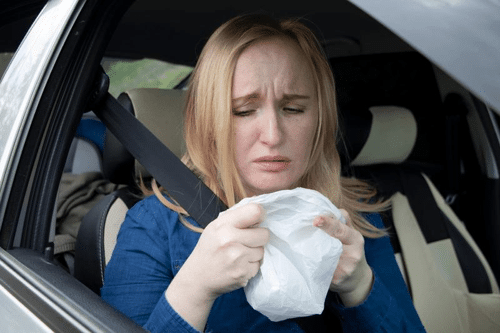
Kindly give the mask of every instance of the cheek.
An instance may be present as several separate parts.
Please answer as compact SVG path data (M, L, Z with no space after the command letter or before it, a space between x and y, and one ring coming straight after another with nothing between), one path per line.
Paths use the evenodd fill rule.
M296 133L292 136L294 139L294 143L295 147L297 147L300 152L300 154L306 165L310 156L315 138L316 130L317 126L317 122L315 118L313 118L302 124L299 127L294 129L292 133Z
M235 158L239 168L243 166L244 161L247 160L249 154L252 146L255 141L255 133L251 129L251 127L245 126L235 126L234 137L233 135L235 147Z

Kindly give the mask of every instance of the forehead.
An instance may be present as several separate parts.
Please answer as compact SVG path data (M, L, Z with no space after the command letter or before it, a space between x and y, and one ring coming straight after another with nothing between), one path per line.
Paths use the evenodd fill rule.
M256 43L248 47L242 52L237 61L233 79L233 97L239 96L257 91L266 87L271 86L284 93L312 93L314 87L313 82L313 77L310 66L310 61L296 43L296 42L290 39L273 37Z

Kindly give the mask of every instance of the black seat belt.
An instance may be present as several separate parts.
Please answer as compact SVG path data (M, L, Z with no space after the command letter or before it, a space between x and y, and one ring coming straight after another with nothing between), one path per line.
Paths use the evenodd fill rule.
M133 115L126 110L113 96L108 93L109 79L102 69L96 81L96 86L89 105L94 112L124 146L150 173L168 192L171 197L190 214L193 219L204 229L220 212L228 208L221 200L153 134Z

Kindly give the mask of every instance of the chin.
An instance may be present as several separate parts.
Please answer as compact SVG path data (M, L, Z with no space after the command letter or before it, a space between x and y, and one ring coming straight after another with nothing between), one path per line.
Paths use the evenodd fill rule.
M295 183L285 182L272 183L270 182L262 182L251 187L250 186L251 190L246 190L250 197L251 196L270 193L282 190L291 189L296 187L297 186L293 184Z

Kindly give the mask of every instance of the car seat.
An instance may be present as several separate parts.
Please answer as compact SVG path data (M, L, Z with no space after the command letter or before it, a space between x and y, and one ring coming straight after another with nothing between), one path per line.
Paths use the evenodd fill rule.
M392 209L381 216L388 228L397 260L410 291L416 308L428 332L456 331L461 332L498 330L500 324L496 318L500 313L498 284L488 262L462 222L446 202L452 202L459 194L461 167L457 152L458 137L456 117L461 117L442 103L432 65L418 53L411 52L399 54L347 57L330 60L336 81L342 130L346 135L345 144L339 147L343 158L344 173L368 181L376 186L381 197L392 199ZM374 107L374 105L389 105L389 107Z
M109 261L115 245L118 232L127 212L142 196L141 190L138 186L139 178L146 181L151 177L148 171L140 165L118 140L108 130L103 153L103 171L105 178L116 184L125 186L106 196L89 211L82 221L75 246L75 277L99 295L103 283L105 266ZM185 91L143 88L131 90L121 94L118 100L128 111L132 113L173 152L180 158L183 152L184 146L182 135L182 122Z
M54 244L54 254L57 262L73 274L74 262L74 250L78 231L81 219L90 208L106 194L114 191L117 187L103 179L102 172L102 156L105 138L106 128L93 112L87 112L82 117L78 126L65 162L64 171L60 181L57 199L55 219L51 222L51 232L49 240Z
M91 112L83 115L77 129L76 135L72 142L68 156L65 164L64 171L66 173L77 174L88 172L102 172L102 155L104 147L105 135L106 128L99 119Z
M482 304L468 309L469 305L465 299L471 295L483 295L488 303L500 305L499 287L488 262L462 222L448 205L433 183L421 168L407 160L415 146L417 138L417 122L409 109L393 106L379 107L370 107L366 112L357 112L355 124L350 123L349 114L345 114L343 126L346 133L359 133L352 130L354 126L359 132L359 124L370 124L366 141L359 151L354 152L350 173L375 185L382 197L391 199L392 206L391 210L382 214L383 220L390 234L397 261L410 291L415 306L426 329L430 332L452 331L457 332L469 332L469 327L481 327L486 322L493 322L500 312L500 308ZM498 327L498 321L484 331ZM359 121L362 114L367 117L364 121ZM464 314L470 314L467 319L462 318ZM478 316L478 308L482 309Z

